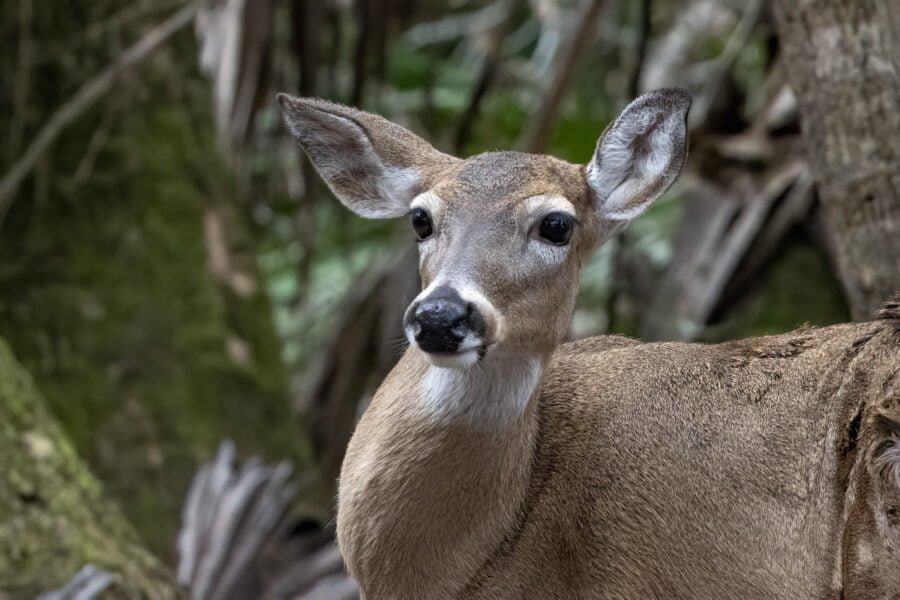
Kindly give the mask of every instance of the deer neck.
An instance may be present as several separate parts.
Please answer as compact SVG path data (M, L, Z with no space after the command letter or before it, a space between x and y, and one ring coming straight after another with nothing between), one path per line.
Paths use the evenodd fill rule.
M531 459L537 431L536 400L547 356L491 357L469 370L443 369L428 364L417 350L409 350L386 380L360 422L349 447L341 474L338 531L342 552L367 597L447 597L465 586L514 528L531 476Z

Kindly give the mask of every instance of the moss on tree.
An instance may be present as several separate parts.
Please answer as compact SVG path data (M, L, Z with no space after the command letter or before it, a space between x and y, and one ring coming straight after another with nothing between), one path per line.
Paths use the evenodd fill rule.
M100 486L77 456L74 449L45 407L30 377L16 362L6 343L0 339L0 600L32 599L39 593L60 586L88 562L103 567L116 575L116 582L105 598L177 598L181 596L168 574L151 554L141 547L136 534L113 505L102 496Z
M0 332L42 387L48 406L80 454L152 549L171 558L183 495L198 463L209 458L222 438L233 438L242 450L271 458L302 457L291 415L287 383L268 300L258 279L254 230L232 172L220 154L213 131L208 86L196 70L196 47L187 29L167 48L118 84L116 90L63 135L20 190L0 232ZM130 40L139 38L141 27L94 38L83 33L131 3L118 0L100 6L87 2L34 4L33 40L51 59L33 65L28 112L0 111L0 131L13 119L23 119L27 138L93 72L116 57L117 36ZM210 219L220 224L220 243L241 286L211 269ZM6 63L15 52L16 34L0 41ZM11 90L13 69L3 70L0 87ZM5 23L16 23L14 3L3 9ZM78 63L65 46L77 48Z

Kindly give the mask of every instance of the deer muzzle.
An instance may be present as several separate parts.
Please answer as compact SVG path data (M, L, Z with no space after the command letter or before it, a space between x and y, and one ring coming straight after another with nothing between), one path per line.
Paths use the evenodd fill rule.
M467 301L452 287L444 285L434 289L424 297L416 300L407 310L404 322L407 333L422 351L431 355L455 355L472 352L479 356L483 354L486 330L485 318L475 303Z

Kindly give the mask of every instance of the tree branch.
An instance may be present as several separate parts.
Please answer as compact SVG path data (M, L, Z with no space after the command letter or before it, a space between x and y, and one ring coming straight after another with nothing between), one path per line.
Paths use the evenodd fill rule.
M540 152L547 143L561 103L567 91L576 67L586 45L591 39L603 4L601 0L588 0L579 18L577 28L564 51L556 70L555 77L543 97L539 108L520 137L518 145L524 152Z
M518 0L506 0L503 7L504 13L503 17L494 29L488 33L489 37L486 51L479 77L472 91L469 102L458 123L454 138L454 151L461 152L468 141L471 129L479 114L481 103L496 80L503 56L503 44L510 31Z
M637 44L635 50L635 59L632 70L629 74L629 78L626 89L628 97L625 101L629 102L638 96L641 90L640 86L644 65L646 58L648 44L651 34L652 23L651 18L652 0L641 0L641 10Z
M176 32L190 23L197 8L197 3L191 3L151 30L140 40L129 48L115 61L83 85L74 96L62 105L51 117L37 134L22 156L0 181L0 226L14 198L15 193L21 183L42 156L51 146L67 126L78 118L100 98L110 90L121 75L138 64L159 48Z
M368 71L369 59L368 55L371 35L372 12L368 0L356 0L354 8L357 22L357 37L354 49L353 72L353 80L350 101L350 105L359 106L363 98Z
M9 145L11 156L19 150L26 119L25 116L30 86L33 49L32 31L33 23L33 0L20 0L19 7L18 48L16 70L12 91L13 109L10 128Z

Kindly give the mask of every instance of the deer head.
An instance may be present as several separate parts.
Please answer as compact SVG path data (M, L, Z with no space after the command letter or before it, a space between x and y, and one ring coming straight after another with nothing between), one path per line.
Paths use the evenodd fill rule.
M571 320L582 262L619 226L640 214L673 183L685 161L687 144L686 117L691 103L689 93L680 89L662 89L645 94L630 104L602 135L588 165L575 165L550 156L508 152L487 152L463 160L442 153L411 132L376 115L318 99L278 96L288 126L336 197L353 212L370 219L408 216L419 245L422 291L405 311L404 326L410 344L420 349L434 366L466 368L493 354L549 354L563 338Z

